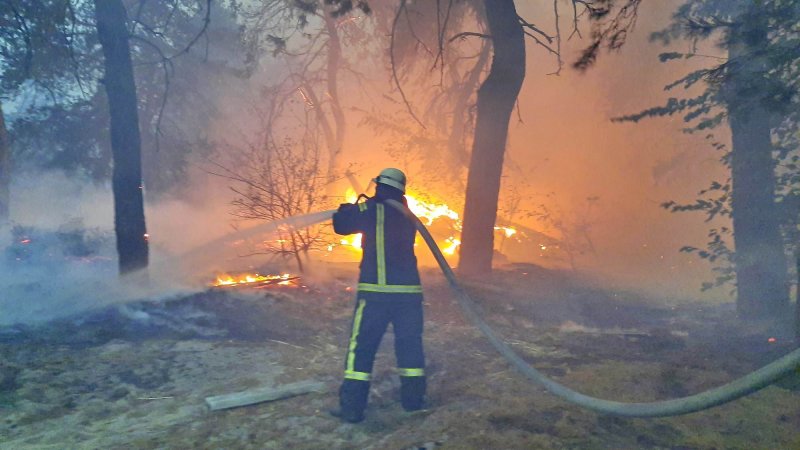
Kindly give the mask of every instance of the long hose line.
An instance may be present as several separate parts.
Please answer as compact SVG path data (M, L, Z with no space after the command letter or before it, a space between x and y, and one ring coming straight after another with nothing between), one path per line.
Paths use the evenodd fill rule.
M443 273L457 296L457 300L465 315L486 337L494 348L519 371L529 379L542 385L553 394L582 407L606 414L629 417L660 417L680 415L705 410L737 399L760 390L796 370L800 364L800 349L795 350L765 366L725 385L693 395L675 399L643 403L629 403L606 400L586 395L571 389L549 378L534 368L516 354L514 350L499 337L495 333L476 311L476 305L459 283L454 273L424 224L405 206L395 200L385 200L386 203L402 213L412 221L435 257Z

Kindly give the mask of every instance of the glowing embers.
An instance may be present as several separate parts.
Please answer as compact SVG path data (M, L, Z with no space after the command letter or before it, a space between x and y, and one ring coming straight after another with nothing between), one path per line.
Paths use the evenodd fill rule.
M218 275L216 280L210 286L222 288L225 287L242 287L246 286L256 288L263 288L271 286L299 287L299 276L286 273L279 275L261 275L256 273L254 274L244 274L236 275L224 274Z

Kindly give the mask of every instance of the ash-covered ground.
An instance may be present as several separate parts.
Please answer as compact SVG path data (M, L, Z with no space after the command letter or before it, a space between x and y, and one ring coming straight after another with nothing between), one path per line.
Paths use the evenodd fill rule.
M378 356L366 422L357 425L345 424L327 414L336 402L353 305L354 270L308 288L274 286L264 289L224 288L157 301L143 301L107 307L36 325L0 327L0 448L142 448L445 449L616 448L712 449L800 448L800 374L738 401L699 413L663 419L625 419L595 414L558 399L516 373L463 318L443 278L436 272L425 272L426 318L425 339L429 379L429 409L409 415L399 406L391 333L387 333ZM620 401L649 401L684 396L726 383L782 355L795 347L784 330L736 323L731 305L674 302L670 304L630 293L608 291L570 274L522 264L498 271L494 278L467 283L488 321L531 365L580 392ZM326 391L212 413L204 402L205 397L305 380L326 382Z

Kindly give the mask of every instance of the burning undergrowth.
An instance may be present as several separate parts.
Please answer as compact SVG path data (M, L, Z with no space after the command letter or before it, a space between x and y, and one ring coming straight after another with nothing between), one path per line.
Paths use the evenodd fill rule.
M247 287L257 289L263 289L271 286L300 287L305 289L307 286L300 283L300 276L286 273L278 275L262 275L258 273L250 274L249 273L235 275L227 274L220 274L212 284L213 287L222 288L234 288Z

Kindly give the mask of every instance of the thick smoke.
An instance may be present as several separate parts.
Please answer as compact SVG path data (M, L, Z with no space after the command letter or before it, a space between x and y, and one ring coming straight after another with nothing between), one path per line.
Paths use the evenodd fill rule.
M151 267L148 273L136 273L119 280L113 225L113 201L110 187L106 184L93 184L53 172L17 176L11 188L11 203L13 222L0 231L0 325L37 322L74 314L84 310L135 300L163 298L204 289L214 274L214 264L225 259L223 235L233 233L227 208L228 199L215 193L213 179L195 183L193 193L182 200L170 199L148 203L146 210L150 239ZM195 258L180 257L203 243L215 240L218 246L203 246L202 252L194 252Z
M108 294L108 284L115 280L116 269L109 223L113 215L106 189L73 180L62 174L38 174L34 176L16 176L11 189L12 224L2 229L0 237L0 323L7 324L45 320L56 316L92 306L102 301L102 296Z
M682 131L687 126L679 116L646 120L636 123L612 123L609 119L663 104L671 96L684 96L684 91L664 92L664 86L708 62L697 59L666 64L659 63L658 53L670 51L688 51L689 43L677 42L668 48L649 41L649 34L667 26L675 4L651 2L642 6L635 30L619 52L601 54L595 67L582 74L565 66L559 76L547 75L554 70L555 61L541 48L529 43L527 78L519 102L522 122L512 124L508 157L518 169L506 179L507 187L524 179L531 192L529 208L534 209L537 203L546 203L551 210L561 210L567 221L588 223L593 248L580 256L576 265L622 287L646 291L649 295L687 298L708 297L727 299L727 290L700 293L700 283L715 278L707 262L678 250L685 245L704 246L708 227L720 225L705 223L701 213L671 214L659 205L670 200L691 203L697 193L713 180L724 181L727 176L719 159L721 154L712 148L704 133L687 134ZM574 38L564 44L565 62L573 61L585 42ZM587 198L596 198L590 214L586 216ZM721 126L716 137L723 141L729 138ZM545 11L521 11L534 17ZM561 32L572 28L564 19ZM540 227L548 225L534 221L529 226ZM709 47L704 53L713 54L719 50Z
M649 34L667 25L674 6L651 1L642 6L636 30L619 53L601 55L596 66L583 75L567 67L552 76L557 60L529 41L527 77L519 100L519 121L512 120L501 204L516 190L524 199L513 221L550 236L564 238L551 219L556 216L564 223L583 223L593 245L576 253L575 267L620 288L646 291L652 296L691 298L706 296L726 299L727 291L700 294L700 283L714 278L706 262L677 251L683 245L702 246L709 226L700 215L669 213L659 206L666 200L688 201L712 179L725 179L724 169L703 136L682 134L685 124L678 118L651 120L635 124L613 124L610 118L660 104L670 95L662 87L703 62L698 60L659 65L657 53L670 50L649 42ZM16 177L12 189L12 215L16 231L6 227L1 234L0 323L40 320L94 306L206 288L202 280L215 271L253 263L237 260L214 242L234 231L230 214L230 181L208 175L209 159L192 162L192 176L174 195L145 202L153 269L148 280L117 281L113 231L113 210L110 188L57 174ZM383 166L413 167L414 159L363 122L373 111L406 109L396 102L386 103L385 93L393 90L383 67L375 66L361 79L342 77L341 91L349 126L340 162L365 184ZM230 164L229 154L258 142L264 121L257 111L267 109L263 86L287 70L273 61L261 64L249 78L226 77L224 83L215 82L210 98L215 115L206 126L207 139L214 149L211 159ZM459 190L458 186L421 183L426 178L416 166L409 170L411 190L444 196ZM84 244L91 247L91 256L75 256L58 238L71 232L92 234ZM564 267L535 252L516 251L511 240L503 245L511 260ZM563 42L564 62L572 61L586 42L575 38ZM332 207L344 200L345 179L327 193ZM527 17L551 17L551 5L541 12L521 4L520 14ZM549 223L530 213L543 207L552 213ZM21 244L25 227L36 230L30 244ZM463 198L447 198L446 202L458 210ZM46 239L54 248L36 247L36 239ZM572 26L564 15L561 32ZM420 109L424 100L412 98L411 103ZM295 104L305 101L298 90ZM237 223L240 230L255 224ZM588 214L587 199L595 199ZM427 168L438 175L442 167ZM342 198L330 196L341 190Z

